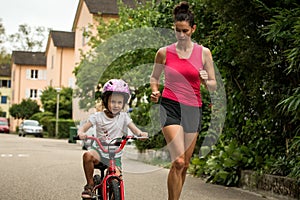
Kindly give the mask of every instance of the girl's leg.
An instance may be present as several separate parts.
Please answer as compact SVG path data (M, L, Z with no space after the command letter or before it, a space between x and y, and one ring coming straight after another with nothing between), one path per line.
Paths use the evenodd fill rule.
M93 186L94 184L93 179L94 169L94 165L98 164L100 162L100 158L98 153L94 150L89 150L83 154L83 166L85 174L86 180L87 180L87 184Z

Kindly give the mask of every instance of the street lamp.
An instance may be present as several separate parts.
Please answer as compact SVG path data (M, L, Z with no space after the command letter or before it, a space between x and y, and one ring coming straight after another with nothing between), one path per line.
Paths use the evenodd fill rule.
M57 96L56 109L56 117L55 132L55 136L59 135L58 134L58 126L59 112L59 100L61 88L55 88L56 92L57 92Z

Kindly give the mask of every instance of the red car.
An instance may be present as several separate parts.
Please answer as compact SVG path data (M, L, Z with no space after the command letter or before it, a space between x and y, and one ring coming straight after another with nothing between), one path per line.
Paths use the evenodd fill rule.
M7 119L3 117L0 117L0 133L9 133L10 132L9 129L9 124Z

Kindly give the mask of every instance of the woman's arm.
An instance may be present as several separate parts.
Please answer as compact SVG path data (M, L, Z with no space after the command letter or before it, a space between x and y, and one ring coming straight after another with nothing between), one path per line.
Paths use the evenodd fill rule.
M156 103L158 102L160 96L159 87L159 79L164 67L166 55L166 48L164 47L158 50L155 57L155 61L150 79L150 85L152 92L151 96L150 96L152 101Z
M214 68L212 56L211 52L208 48L204 47L203 48L203 52L202 57L204 68L204 69L200 71L200 76L202 80L203 83L205 84L209 91L215 91L217 87L217 83L216 81Z

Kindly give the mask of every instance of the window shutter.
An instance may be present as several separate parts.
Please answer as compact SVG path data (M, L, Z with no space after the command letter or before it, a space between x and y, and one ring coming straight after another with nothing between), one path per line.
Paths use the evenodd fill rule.
M43 70L43 79L46 80L47 80L47 70Z
M30 79L31 77L30 78L31 74L31 70L29 69L27 69L26 72L26 79Z
M38 72L37 76L38 80L43 80L43 70L37 70L37 74Z
M68 85L70 88L74 88L74 78L69 78L69 82Z
M43 90L42 89L38 89L37 99L38 97L39 99L42 94Z
M25 94L25 98L30 98L30 89L26 89Z

